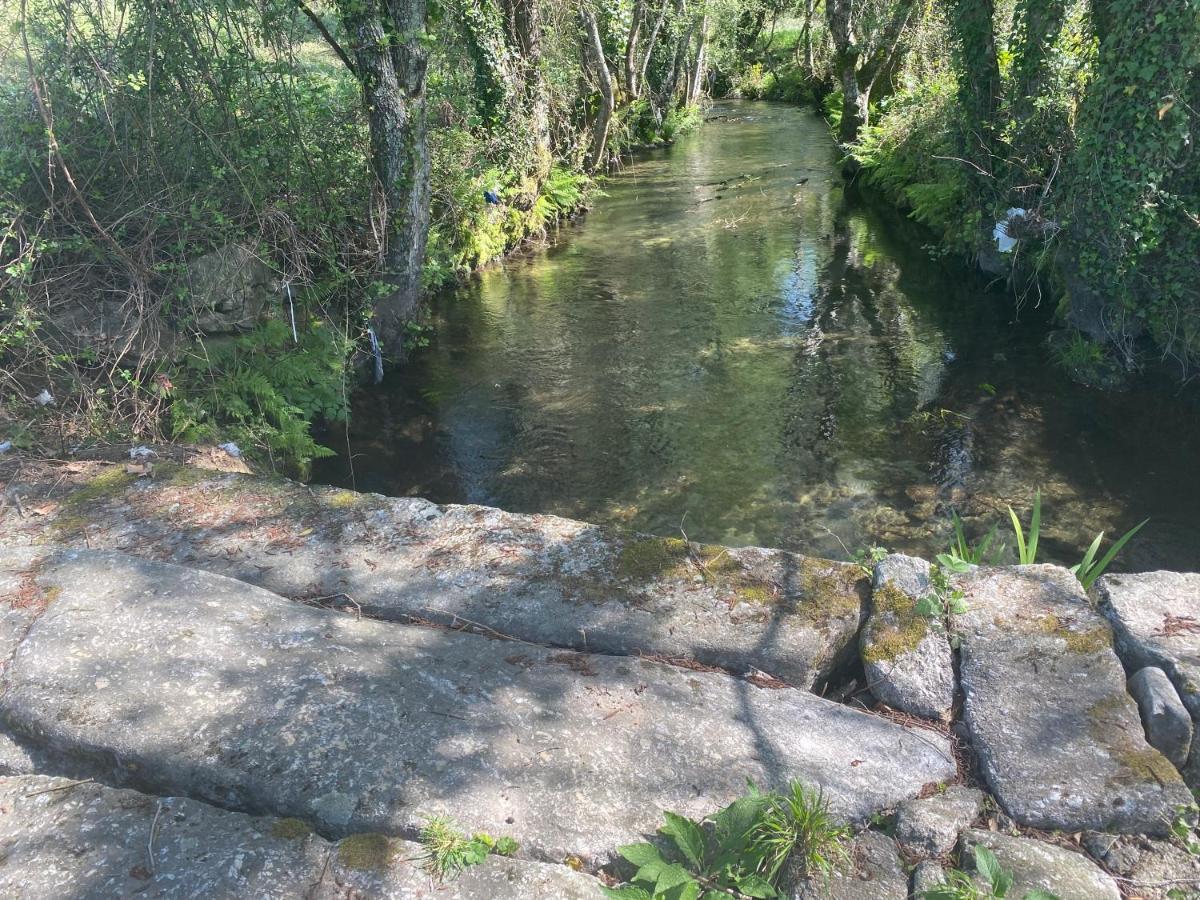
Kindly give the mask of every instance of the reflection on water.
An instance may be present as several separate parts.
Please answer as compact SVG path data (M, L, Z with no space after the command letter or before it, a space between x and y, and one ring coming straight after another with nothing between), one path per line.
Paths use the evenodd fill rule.
M1045 362L1039 329L1013 324L1012 296L991 291L955 263L931 261L909 224L880 215L846 193L836 169L836 153L823 122L807 111L764 104L735 104L717 111L731 114L611 180L593 211L556 246L496 267L438 302L439 335L407 368L356 397L351 435L357 488L563 515L714 542L779 546L839 557L867 543L929 554L945 549L949 509L957 509L976 533L998 520L1007 501L1024 510L1038 484L1045 496L1043 545L1051 556L1074 563L1096 529L1123 529L1146 515L1153 520L1125 557L1133 568L1200 568L1200 531L1194 511L1200 498L1200 425L1184 403L1149 389L1112 397L1069 384ZM317 480L352 484L344 456L319 466Z

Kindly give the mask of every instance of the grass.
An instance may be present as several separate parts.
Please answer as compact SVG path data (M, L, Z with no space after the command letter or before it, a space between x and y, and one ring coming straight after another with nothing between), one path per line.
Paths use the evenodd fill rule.
M1096 579L1105 572L1108 566L1129 540L1148 523L1149 519L1145 519L1121 536L1097 562L1095 558L1104 536L1104 532L1100 532L1089 547L1080 563L1070 568L1086 591L1090 590Z
M1025 532L1017 515L1010 505L1008 511L1012 524L1017 544L1018 561L1023 565L1031 565L1036 562L1041 522L1041 496L1039 488L1035 494L1029 529Z
M448 817L442 816L429 817L418 835L426 852L423 858L424 867L436 880L443 881L454 879L464 868L482 863L489 854L508 856L515 854L519 848L517 842L510 837L494 838L486 833L478 833L468 838Z

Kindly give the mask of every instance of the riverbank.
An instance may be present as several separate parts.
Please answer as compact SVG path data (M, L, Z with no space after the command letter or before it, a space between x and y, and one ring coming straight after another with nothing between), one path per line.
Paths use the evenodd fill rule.
M368 898L427 882L418 841L427 815L446 815L465 831L514 838L513 856L468 869L450 897L549 898L600 896L600 886L631 877L615 850L654 831L664 808L701 818L741 795L747 777L769 790L795 779L822 788L833 815L857 832L830 879L786 886L796 896L850 897L867 880L872 897L901 899L944 876L944 865L970 867L977 844L990 848L1018 885L1072 898L1116 897L1127 882L1149 898L1200 878L1194 861L1169 832L1188 803L1189 742L1145 710L1146 734L1124 679L1148 664L1161 667L1155 702L1186 709L1193 700L1184 661L1200 650L1197 634L1128 613L1171 578L1172 615L1200 604L1200 578L1165 574L1105 577L1089 599L1068 572L1051 566L982 568L954 577L965 606L941 623L914 612L930 577L927 563L895 555L865 567L758 548L723 548L478 507L454 507L164 464L133 473L120 465L26 463L23 509L5 509L0 568L7 613L2 790L12 795L0 883L40 877L49 858L65 884L100 878L201 883L266 894L306 872L315 885L358 885ZM211 852L191 855L176 832L183 821ZM104 829L92 828L86 808L111 811Z

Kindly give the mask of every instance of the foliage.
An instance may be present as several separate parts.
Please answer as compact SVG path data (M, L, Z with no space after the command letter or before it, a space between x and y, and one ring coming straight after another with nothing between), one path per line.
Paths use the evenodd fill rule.
M439 881L454 879L464 868L482 863L489 855L510 856L516 853L519 848L515 840L506 836L497 839L486 833L480 832L469 838L457 828L449 818L444 816L429 817L420 830L419 839L425 850L423 859L425 868Z
M957 569L948 570L942 563L931 565L930 578L930 592L918 600L915 607L917 614L934 620L941 627L949 630L950 617L966 613L968 609L963 591L954 585L948 573Z
M1036 563L1041 521L1041 496L1039 488L1035 494L1028 532L1025 531L1017 515L1010 504L1007 508L1015 536L1018 561L1023 565L1030 565Z
M921 900L1006 900L1013 885L1013 875L1002 867L992 851L981 845L974 847L974 867L977 878L959 869L947 871L945 884L937 886L924 892ZM1057 900L1056 896L1041 889L1035 889L1024 893L1023 900Z
M1132 528L1119 538L1099 560L1095 558L1104 536L1104 532L1099 532L1089 547L1080 563L1071 568L1071 572L1076 575L1085 590L1089 590L1096 579L1104 572L1115 557L1125 545L1149 520L1147 519Z
M171 391L170 414L173 438L189 441L233 441L241 447L264 454L272 464L303 473L312 460L333 453L315 442L309 431L309 423L318 418L341 421L347 414L343 380L348 341L318 322L303 332L295 344L290 329L278 320L270 320L249 333L226 341L201 342L192 350Z
M847 858L844 844L851 834L848 828L833 821L822 793L794 781L784 793L762 792L751 783L747 794L701 822L667 811L660 832L669 844L638 843L619 848L621 856L638 868L629 883L616 888L603 888L605 895L618 900L715 900L729 897L778 898L777 882L790 859L802 876L827 876L835 865Z
M937 560L944 567L955 572L965 571L967 567L974 565L996 564L1003 550L1003 543L994 545L998 528L995 524L978 544L972 544L967 538L963 524L956 512L952 512L952 523L954 534L953 541L947 553L938 555Z

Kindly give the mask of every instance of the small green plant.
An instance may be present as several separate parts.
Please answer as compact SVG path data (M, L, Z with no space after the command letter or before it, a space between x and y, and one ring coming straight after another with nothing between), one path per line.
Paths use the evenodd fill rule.
M1030 565L1036 562L1041 520L1041 497L1039 488L1035 493L1029 528L1026 534L1017 515L1010 505L1008 511L1016 538L1019 563L1023 565Z
M950 616L964 614L968 608L963 591L953 585L945 567L939 563L931 566L930 579L931 591L916 602L916 610L918 614L936 620L940 626L948 629Z
M1197 835L1197 830L1200 825L1200 807L1194 803L1178 807L1170 828L1171 837L1185 850L1192 856L1200 856L1200 839Z
M955 572L963 572L973 565L994 564L1003 549L1002 543L993 547L998 527L994 525L979 544L974 545L967 539L962 521L956 512L952 512L952 518L954 537L948 552L937 556L938 563L948 570Z
M889 555L887 548L881 547L860 547L854 551L851 557L851 561L856 564L867 574L871 574L875 564L881 561Z
M1089 590L1096 579L1104 572L1115 557L1125 545L1150 519L1146 519L1121 536L1097 562L1095 558L1104 536L1104 532L1100 532L1090 545L1081 562L1071 568L1071 572L1075 575L1085 590Z
M974 847L974 866L977 878L958 869L947 872L946 882L924 892L921 896L922 900L1006 900L1013 885L1013 876L1003 868L992 851L981 845ZM1023 894L1023 900L1058 900L1057 896L1041 889L1034 889Z
M464 868L482 863L489 854L512 856L519 848L517 842L510 837L495 838L486 833L480 832L469 838L457 828L449 818L444 816L429 817L418 835L426 851L423 861L425 868L439 881L454 879Z
M605 896L619 900L720 900L727 897L778 898L777 882L787 861L793 858L801 875L827 875L836 864L848 858L845 843L851 831L834 821L822 793L794 781L785 793L762 792L751 782L747 793L706 820L698 821L666 811L660 833L674 845L665 852L656 844L642 843L620 847L619 854L638 868L630 883L614 888L602 888Z

